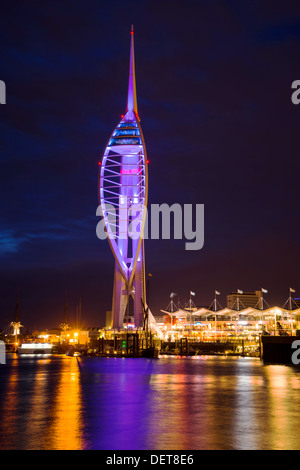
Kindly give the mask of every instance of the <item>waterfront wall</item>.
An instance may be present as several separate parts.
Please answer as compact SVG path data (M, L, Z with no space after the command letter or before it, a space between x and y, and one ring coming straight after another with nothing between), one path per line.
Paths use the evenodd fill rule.
M262 358L264 363L282 364L291 365L296 365L293 361L293 354L295 350L292 346L295 341L300 340L300 336L262 336Z

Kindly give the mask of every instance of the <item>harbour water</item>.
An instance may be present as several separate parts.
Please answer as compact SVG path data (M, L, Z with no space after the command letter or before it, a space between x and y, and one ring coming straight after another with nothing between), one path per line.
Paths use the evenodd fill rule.
M257 358L202 356L182 358L178 357L162 357L158 359L99 358L55 356L41 357L9 355L6 365L0 365L0 449L41 449L170 450L223 449L300 449L298 431L300 424L300 368L278 365L265 365Z

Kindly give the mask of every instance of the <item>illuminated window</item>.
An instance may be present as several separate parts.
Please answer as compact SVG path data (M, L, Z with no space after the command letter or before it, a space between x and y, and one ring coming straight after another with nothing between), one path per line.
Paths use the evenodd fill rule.
M138 129L123 129L119 130L115 130L113 134L113 136L139 136L140 134L140 133Z
M138 127L136 122L132 121L129 121L121 123L116 127L121 128L128 128L132 127L136 128Z
M136 137L137 138L112 138L110 139L109 146L120 145L137 145L141 144L141 139Z

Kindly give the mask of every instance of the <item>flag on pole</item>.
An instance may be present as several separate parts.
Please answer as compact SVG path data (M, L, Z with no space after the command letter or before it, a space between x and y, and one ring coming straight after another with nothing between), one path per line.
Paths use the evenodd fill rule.
M190 291L190 295L195 296L196 294L194 292Z
M261 289L262 293L268 293L268 290L267 290L263 288Z
M177 294L173 292L170 294L170 297L171 299L174 298Z
M238 289L237 292L239 294L243 294L243 291L242 291Z
M216 291L215 292L216 295L220 295L220 292Z
M296 293L295 292L297 291L294 289L290 288L290 292Z

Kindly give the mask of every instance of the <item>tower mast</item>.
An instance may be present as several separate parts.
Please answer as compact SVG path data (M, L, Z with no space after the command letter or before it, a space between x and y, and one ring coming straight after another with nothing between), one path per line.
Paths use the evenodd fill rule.
M131 38L130 55L129 76L128 89L127 104L126 113L130 113L134 112L138 116L137 101L136 86L135 69L134 46L134 35L133 24L131 27Z

